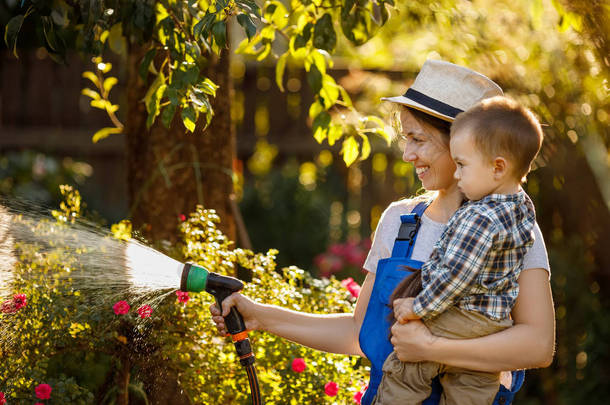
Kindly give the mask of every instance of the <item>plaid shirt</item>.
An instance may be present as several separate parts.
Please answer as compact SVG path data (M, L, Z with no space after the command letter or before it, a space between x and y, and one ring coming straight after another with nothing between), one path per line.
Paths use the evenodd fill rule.
M516 194L507 195L497 194L488 195L480 200L468 202L458 209L449 221L429 260L422 267L422 290L415 299L413 309L415 314L425 320L436 317L452 305L456 305L462 309L481 313L494 320L508 319L519 291L517 280L523 265L523 257L534 241L535 210L532 202L523 190Z

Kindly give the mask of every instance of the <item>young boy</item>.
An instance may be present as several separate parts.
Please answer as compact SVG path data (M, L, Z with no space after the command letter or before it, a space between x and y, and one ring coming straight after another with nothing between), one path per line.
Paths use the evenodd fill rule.
M455 177L459 188L469 201L459 208L449 221L429 260L421 268L422 290L414 297L394 301L394 316L398 322L421 319L434 335L452 338L471 338L495 333L511 326L510 314L518 293L517 279L522 268L524 254L532 244L535 212L532 202L520 186L541 146L543 135L538 121L531 112L504 96L484 100L467 111L458 115L451 128L450 150L456 165ZM474 371L431 362L402 363L393 352L386 360L383 367L384 374L374 404L419 404L430 395L432 378L439 376L443 389L441 404L492 404L499 387L499 374ZM399 285L395 291L403 290L405 285Z

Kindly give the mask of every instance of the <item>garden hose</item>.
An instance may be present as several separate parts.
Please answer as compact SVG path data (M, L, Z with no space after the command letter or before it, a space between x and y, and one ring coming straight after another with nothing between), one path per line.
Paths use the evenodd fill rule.
M243 283L239 280L232 277L220 275L209 271L204 268L191 263L186 263L181 272L181 280L180 291L197 292L206 291L215 297L219 309L221 309L223 300L234 292L240 291L243 287ZM239 357L240 364L246 369L253 405L258 405L262 404L258 380L254 365L255 359L243 318L236 307L232 307L229 314L224 317L226 328L233 341L236 350Z

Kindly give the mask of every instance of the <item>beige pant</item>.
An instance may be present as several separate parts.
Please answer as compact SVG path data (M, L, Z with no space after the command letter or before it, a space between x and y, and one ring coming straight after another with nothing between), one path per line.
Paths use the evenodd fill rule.
M409 363L401 362L397 357L396 353L392 352L385 361L382 369L384 373L376 396L373 405L395 405L421 404L431 393L431 382L434 377L439 376L443 391L439 405L452 404L469 405L492 404L500 386L499 373L489 373L448 366L443 364L431 362ZM479 313L462 310L456 307L452 307L435 318L424 323L434 335L454 339L479 337L498 332L512 326L512 320L494 321Z

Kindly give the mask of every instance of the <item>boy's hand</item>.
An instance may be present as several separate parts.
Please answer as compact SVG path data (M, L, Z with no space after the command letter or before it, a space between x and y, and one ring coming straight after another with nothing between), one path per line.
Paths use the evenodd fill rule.
M395 318L400 324L404 324L411 320L421 319L413 312L414 297L406 298L397 299L393 301L394 315Z

